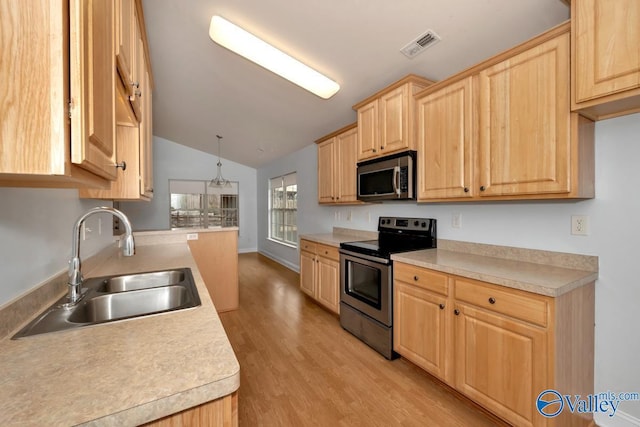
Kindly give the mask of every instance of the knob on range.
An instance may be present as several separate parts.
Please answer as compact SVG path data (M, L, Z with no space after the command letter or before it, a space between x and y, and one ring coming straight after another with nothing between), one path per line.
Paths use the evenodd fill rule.
M417 220L415 221L414 222L414 226L416 226L416 228L419 224L419 221Z

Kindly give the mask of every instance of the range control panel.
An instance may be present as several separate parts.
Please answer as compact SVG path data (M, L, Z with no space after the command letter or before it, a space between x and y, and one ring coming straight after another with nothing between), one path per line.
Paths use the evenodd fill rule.
M435 228L436 219L430 218L410 218L388 217L379 217L378 231L388 231L399 232L403 230L420 231L427 231Z

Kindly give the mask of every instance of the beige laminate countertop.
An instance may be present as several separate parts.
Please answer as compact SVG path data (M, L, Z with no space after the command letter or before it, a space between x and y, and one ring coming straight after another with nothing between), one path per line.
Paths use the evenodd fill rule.
M346 232L339 232L328 233L308 234L300 235L300 239L303 239L335 247L339 247L341 243L345 242L358 241L377 239L377 233L365 231L357 232L351 232L347 230Z
M559 296L581 286L591 283L598 278L597 257L592 256L555 252L445 240L439 239L438 248L395 254L390 258L395 261L508 287L553 297ZM299 236L300 238L332 246L339 247L342 242L377 239L377 233L369 231L334 228L333 233L308 234Z
M447 273L478 280L548 296L557 297L576 288L595 281L598 276L597 271L591 271L555 266L547 264L529 262L440 249L429 249L392 255L392 260Z
M72 330L12 340L8 337L0 341L0 425L41 426L66 426L73 425L114 426L137 425L228 395L239 388L239 364L186 243L174 243L137 246L135 257L123 257L120 251L111 250L107 259L91 271L83 273L87 277L185 267L191 267L203 305L195 308Z

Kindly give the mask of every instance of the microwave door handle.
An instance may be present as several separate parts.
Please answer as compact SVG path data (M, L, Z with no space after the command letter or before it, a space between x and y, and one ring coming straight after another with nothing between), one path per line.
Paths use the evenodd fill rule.
M399 165L394 167L393 180L393 188L395 193L400 197L401 192L399 183L400 177L400 169Z

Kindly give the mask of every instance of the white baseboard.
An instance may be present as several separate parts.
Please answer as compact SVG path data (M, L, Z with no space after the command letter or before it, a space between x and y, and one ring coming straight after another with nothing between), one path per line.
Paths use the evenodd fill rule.
M256 248L239 248L238 251L238 253L245 253L258 252L258 249Z
M596 424L600 427L640 427L640 419L626 413L622 411L618 410L612 418L604 414L598 414L595 418Z
M257 251L261 254L284 266L297 273L299 273L299 266L295 264L294 264L289 261L270 253L266 251Z

